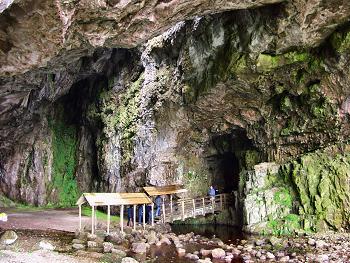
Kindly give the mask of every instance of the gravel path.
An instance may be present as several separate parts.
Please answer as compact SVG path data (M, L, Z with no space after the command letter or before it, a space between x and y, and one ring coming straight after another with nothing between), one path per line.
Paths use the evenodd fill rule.
M95 262L91 260L75 257L68 255L64 255L56 252L41 250L30 252L18 252L7 250L0 250L0 263L30 263L28 262L35 263L63 263L67 262L72 263L88 263Z
M47 209L43 210L37 209L26 209L6 208L2 208L0 212L4 212L8 214L8 222L0 222L0 229L23 229L46 230L59 230L64 231L73 232L79 227L79 222L78 209L71 208L67 209ZM90 218L82 216L82 225L89 225L90 221Z

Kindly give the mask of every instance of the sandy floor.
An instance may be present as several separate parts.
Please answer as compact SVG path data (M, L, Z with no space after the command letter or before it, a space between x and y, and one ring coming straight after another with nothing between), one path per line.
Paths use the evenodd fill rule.
M8 222L0 222L0 229L26 229L49 230L59 230L73 232L79 227L79 222L78 209L51 209L39 210L8 208L2 208L1 211L8 214ZM90 221L90 218L82 216L82 225L89 225Z

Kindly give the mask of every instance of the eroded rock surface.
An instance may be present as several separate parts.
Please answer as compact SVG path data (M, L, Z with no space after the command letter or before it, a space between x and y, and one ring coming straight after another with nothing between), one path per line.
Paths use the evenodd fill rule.
M241 176L252 171L257 163L278 162L290 180L285 182L297 187L296 195L288 209L274 206L277 190L265 189L257 195L254 191L263 185L262 178L258 176L253 180L255 184L241 197L252 206L248 220L253 224L264 222L272 210L281 209L283 216L298 213L308 226L319 229L328 227L339 229L348 224L347 197L339 183L349 179L345 170L348 148L338 146L349 137L350 31L349 25L350 5L349 1L268 1L127 1L23 1L2 1L0 21L0 191L12 199L37 205L53 204L62 206L74 204L80 192L99 191L137 191L147 184L158 185L184 183L193 195L205 195L208 185L213 184L222 192L240 191L240 179L248 188L249 178ZM335 144L333 158L324 161L339 164L342 168L327 167L330 176L320 175L321 165L305 154ZM304 172L309 161L318 169ZM254 204L261 199L265 199L264 208ZM340 191L340 199L329 193ZM325 187L325 181L331 181L330 188ZM328 211L341 216L327 216ZM313 192L317 187L322 193Z

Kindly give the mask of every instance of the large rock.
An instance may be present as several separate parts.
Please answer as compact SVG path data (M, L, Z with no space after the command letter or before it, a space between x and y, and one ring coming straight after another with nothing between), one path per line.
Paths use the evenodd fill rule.
M148 244L140 242L136 243L132 243L131 247L131 251L138 254L142 254L146 253L149 246Z
M6 231L1 235L0 239L0 243L4 245L10 245L14 243L18 238L17 234L13 231L12 230L8 230Z
M138 263L140 262L130 257L126 257L122 259L121 263Z
M216 259L225 258L226 254L224 250L220 248L216 248L212 250L211 253L213 258Z

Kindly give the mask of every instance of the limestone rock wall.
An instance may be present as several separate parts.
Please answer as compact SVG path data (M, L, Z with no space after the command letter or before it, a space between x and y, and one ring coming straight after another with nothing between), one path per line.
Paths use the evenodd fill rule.
M239 190L239 171L249 170L261 162L292 163L289 173L295 174L287 182L288 193L295 195L292 208L288 207L279 214L294 222L295 216L310 215L310 226L315 227L321 222L338 229L343 226L347 219L346 205L327 192L337 192L340 197L345 190L336 185L327 191L321 182L304 189L305 182L320 180L319 172L303 170L304 162L297 158L335 144L347 141L350 132L349 121L350 76L349 5L347 1L208 1L199 1L196 5L189 1L147 1L143 2L113 1L32 1L8 1L0 6L0 173L0 191L12 199L39 205L70 205L81 191L136 191L146 184L163 185L173 183L184 183L193 196L205 194L209 184L215 184L220 191ZM276 220L271 210L277 210L275 195L280 191L268 189L255 195L268 173L254 171L242 183L248 187L244 194L247 225ZM341 219L326 217L328 196L336 205L332 213L342 214ZM233 161L237 170L228 170L227 161ZM347 177L344 170L337 171L342 181ZM304 175L303 179L296 179L295 173ZM323 193L314 194L315 187ZM262 200L264 206L255 206Z

